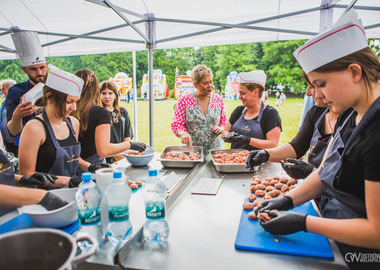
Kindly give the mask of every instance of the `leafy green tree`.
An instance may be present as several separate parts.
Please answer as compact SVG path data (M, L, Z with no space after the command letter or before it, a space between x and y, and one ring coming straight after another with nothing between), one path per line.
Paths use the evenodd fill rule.
M298 47L304 43L304 40L293 40L291 41L284 41L268 42L262 43L264 53L262 59L262 66L267 75L267 87L271 88L280 84L284 85L288 88L293 88L295 93L299 93L305 91L306 87L306 82L302 83L304 80L302 76L301 69L298 63L294 57L293 53Z

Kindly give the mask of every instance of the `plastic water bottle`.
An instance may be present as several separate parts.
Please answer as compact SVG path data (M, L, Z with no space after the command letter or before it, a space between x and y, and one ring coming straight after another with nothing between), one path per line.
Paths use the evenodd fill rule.
M129 220L129 201L132 193L130 188L128 184L122 179L122 172L116 169L113 173L113 180L110 184L106 190L105 194L108 204L109 223L107 227L107 236L110 241L115 245L124 244L131 239L132 235L132 226Z
M80 228L78 234L79 235L82 233L87 233L94 237L98 241L99 245L102 245L105 237L101 224L100 206L102 195L96 184L92 180L92 176L90 172L86 172L82 174L82 182L79 186L77 191L75 194L75 200L77 204L78 208L78 216Z
M142 189L144 199L145 203L146 215L146 221L144 225L143 230L144 237L146 242L151 243L162 243L167 241L169 234L169 227L167 222L165 218L165 202L167 195L167 191L166 187L162 181L157 177L157 170L149 170L149 178L145 183Z

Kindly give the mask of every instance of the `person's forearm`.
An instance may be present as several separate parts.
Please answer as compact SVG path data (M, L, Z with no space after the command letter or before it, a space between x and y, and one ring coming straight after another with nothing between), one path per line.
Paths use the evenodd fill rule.
M35 189L19 187L16 187L5 185L0 184L0 192L1 196L0 203L1 206L11 206L20 207L25 205L38 204L46 194L46 191L41 189Z
M103 145L103 144L98 146L98 144L96 147L98 155L102 158L108 157L123 153L125 151L129 149L130 149L130 143L129 141L125 141L120 143L114 144L115 143L110 143Z
M340 242L350 245L364 247L369 248L380 249L380 231L375 226L371 225L368 219L363 219L359 218L353 219L334 219L322 218L308 215L306 222L307 231L325 236L334 240Z
M87 171L89 166L92 164L86 161L81 158L79 158L78 166L81 171Z
M297 206L302 204L312 199L318 198L318 197L322 195L323 191L323 187L322 183L319 178L318 171L319 170L316 170L310 174L302 183L298 184L296 188L290 191L287 195L291 197L293 201L294 206Z
M249 145L250 145L258 149L268 149L276 147L278 143L275 142L270 140L254 138L253 139L251 136Z
M183 130L179 130L177 133L177 135L180 139L181 138L185 135L189 135L189 133Z
M21 132L23 128L22 119L15 116L13 116L11 120L7 123L7 127L9 131L12 136L18 136Z
M294 149L291 145L287 143L275 148L270 149L266 149L270 156L268 161L271 162L281 162L279 161L284 160L287 158L296 158L296 153Z

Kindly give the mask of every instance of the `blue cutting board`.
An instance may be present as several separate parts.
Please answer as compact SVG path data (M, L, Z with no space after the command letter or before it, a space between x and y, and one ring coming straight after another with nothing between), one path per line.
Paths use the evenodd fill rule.
M34 228L38 228L40 227L36 226L26 213L24 213L16 217L1 225L0 226L0 234L2 234L8 232L17 230ZM67 226L62 228L57 228L65 232L71 234L75 232L79 227L79 220L76 220L75 222Z
M243 209L241 217L238 231L235 243L235 248L238 249L256 251L296 255L324 258L333 258L333 253L326 237L312 233L300 232L288 235L272 235L264 231L264 230L258 221L250 220L247 215L250 211ZM316 213L311 202L308 202L291 210L295 212L316 216Z

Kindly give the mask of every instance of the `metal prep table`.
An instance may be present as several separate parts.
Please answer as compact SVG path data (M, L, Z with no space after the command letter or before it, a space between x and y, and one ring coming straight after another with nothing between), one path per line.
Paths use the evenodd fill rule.
M275 267L279 269L344 269L348 268L338 248L334 242L329 240L334 256L332 260L308 257L249 251L236 250L234 246L244 199L249 193L249 187L253 173L243 173L221 174L216 171L210 157L207 157L205 163L199 165L187 174L182 184L167 200L167 218L170 230L168 244L160 249L148 249L143 242L142 230L136 231L133 239L125 246L115 253L114 264L125 269L163 269L167 270L188 269L271 269ZM195 195L190 193L202 177L216 178L225 177L216 195ZM138 230L138 224L142 226L145 220L144 207L141 192L135 193L131 202L131 220L139 214L139 222L133 221L134 230ZM266 163L260 167L257 173L263 177L278 175L282 170L280 164L272 163ZM97 261L97 254L92 262L82 264L80 269L95 269L93 262Z
M116 248L107 239L97 253L85 262L79 264L76 269L162 269L200 269L271 269L275 267L279 269L344 269L348 268L339 250L334 242L329 240L334 256L333 260L260 252L236 250L234 246L244 199L249 193L249 187L252 176L257 174L263 177L278 175L282 172L281 164L269 163L261 165L257 173L239 173L223 174L217 172L209 156L205 159L205 163L196 165L193 169L166 169L155 158L148 166L139 168L133 167L125 160L114 164L113 167L122 169L129 179L140 180L148 176L148 169L153 168L159 170L159 176L174 171L180 179L180 183L169 195L166 202L167 212L167 218L170 230L168 244L158 250L150 250L144 246L142 234L142 227L145 221L145 209L141 191L135 192L130 201L130 218L133 228L133 238L124 247ZM225 177L216 195L195 195L190 193L203 177L214 178ZM5 222L4 218L0 218L0 223Z

